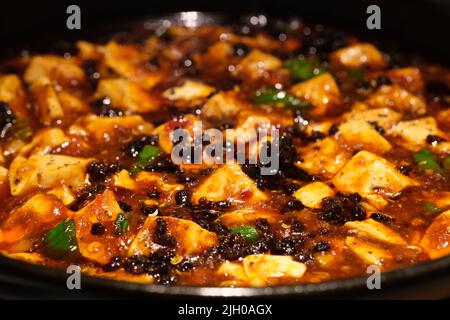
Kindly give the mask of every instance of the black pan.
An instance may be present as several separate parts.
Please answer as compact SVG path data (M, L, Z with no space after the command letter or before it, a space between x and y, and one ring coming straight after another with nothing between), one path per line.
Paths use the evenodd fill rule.
M381 274L381 290L368 290L367 285L367 277L359 277L317 284L282 286L262 288L230 288L148 285L117 281L82 275L81 282L81 290L68 290L66 285L67 275L64 270L47 268L9 259L4 257L0 257L1 270L0 275L0 298L45 298L52 299L57 298L72 299L87 298L91 299L102 298L147 298L160 299L162 295L166 298L192 298L203 299L215 297L228 298L267 298L274 299L297 298L352 298L365 299L369 298L398 299L441 299L450 297L450 256L441 259L419 264L405 269L401 269Z
M26 11L13 4L7 6L0 14L0 40L12 45L0 50L0 54L4 55L31 43L32 47L45 51L52 47L56 39L72 40L78 38L92 38L101 33L114 31L130 25L130 21L155 25L161 24L161 19L177 23L186 23L186 15L171 12L190 9L214 10L216 12L191 14L189 23L200 25L207 23L236 22L250 12L270 12L269 17L288 17L297 16L329 25L341 27L350 32L375 41L394 41L404 49L420 53L430 59L447 65L450 49L444 37L450 30L450 4L444 0L422 1L397 1L393 3L379 3L382 9L382 30L369 32L365 27L365 7L375 1L343 2L316 1L296 4L282 0L269 3L261 2L234 7L232 2L214 4L198 1L197 5L173 2L166 5L145 3L129 0L124 3L114 3L99 1L81 4L84 26L81 31L69 31L60 26L65 26L65 9L68 4L63 1L31 3ZM381 290L368 290L366 282L368 277L360 277L317 284L282 286L263 288L230 288L147 285L103 279L82 275L81 290L68 290L66 284L67 274L62 270L32 265L0 256L0 298L129 298L133 297L168 298L191 297L201 298L218 297L236 298L240 297L303 298L443 298L450 298L450 256L382 274ZM36 10L44 11L47 15L35 15Z

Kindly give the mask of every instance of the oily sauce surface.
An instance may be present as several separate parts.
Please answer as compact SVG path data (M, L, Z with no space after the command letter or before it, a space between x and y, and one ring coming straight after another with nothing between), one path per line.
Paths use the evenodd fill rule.
M450 94L450 74L447 68L379 48L345 33L317 25L281 21L264 27L215 25L192 28L173 26L161 34L141 28L129 30L100 43L77 41L74 53L24 53L0 63L0 251L9 257L52 267L64 267L77 262L86 273L121 280L172 285L255 286L320 282L365 274L369 264L387 271L450 254ZM192 132L195 121L202 121L202 131L215 127L225 133L227 129L252 130L270 126L279 130L279 171L274 175L261 175L261 164L237 163L237 159L225 164L175 164L169 155L176 144L171 132L180 127ZM225 136L223 142L235 144L246 135ZM259 147L271 148L260 142Z

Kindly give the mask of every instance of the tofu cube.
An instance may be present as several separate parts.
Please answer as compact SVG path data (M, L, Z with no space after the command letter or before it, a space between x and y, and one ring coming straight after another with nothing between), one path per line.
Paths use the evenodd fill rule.
M369 43L359 43L342 48L336 51L331 54L330 59L333 63L349 68L356 69L354 68L368 67L374 69L378 69L383 68L386 64L383 55L376 47Z
M364 149L378 154L382 154L387 152L391 150L392 148L391 144L379 133L375 129L375 128L366 121L362 120L351 120L346 122L345 122L339 126L338 136L345 141L346 144L352 146L354 149L359 150Z
M304 206L311 208L320 208L323 198L330 197L334 195L334 190L325 183L321 182L314 182L302 187L296 191L293 195L296 199L300 201Z
M406 187L419 185L418 183L397 171L394 165L383 158L367 151L360 151L330 180L338 190L344 193L358 193L369 201L373 205L378 208L382 207L386 204L383 198L388 198L395 195Z
M333 77L329 73L325 73L309 80L301 82L292 86L290 90L293 95L312 104L315 108L310 111L313 115L321 115L327 112L331 108L340 104L341 98L339 89Z

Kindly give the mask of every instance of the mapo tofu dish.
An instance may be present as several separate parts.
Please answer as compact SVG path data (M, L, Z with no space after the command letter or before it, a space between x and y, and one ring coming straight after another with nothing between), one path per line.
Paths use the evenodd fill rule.
M423 59L401 54L336 30L292 20L264 26L238 25L172 26L162 31L134 28L100 41L77 41L69 52L23 52L0 62L0 252L6 257L58 269L78 264L84 274L125 281L171 285L218 286L264 286L315 283L364 275L373 264L385 272L450 255L450 72L443 66L426 63ZM173 152L182 141L173 134L178 129L201 136L211 128L223 134L213 142L225 148L200 161L174 161ZM250 159L251 150L265 151L277 168L267 173L268 162ZM191 137L187 150L205 152L213 139L205 139L198 145ZM244 146L242 158L235 152L238 145ZM226 161L205 161L219 159L231 149ZM260 135L263 129L271 131L267 136Z

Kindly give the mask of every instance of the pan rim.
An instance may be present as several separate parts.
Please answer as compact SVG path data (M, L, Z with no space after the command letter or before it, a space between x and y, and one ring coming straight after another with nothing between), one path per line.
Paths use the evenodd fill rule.
M273 286L263 287L225 287L203 286L169 286L157 284L149 284L110 279L92 275L82 274L82 284L83 288L111 289L136 293L158 295L212 297L240 298L245 297L280 297L288 295L313 296L325 293L333 293L333 294L363 290L370 291L367 287L367 277L360 276L318 283ZM12 277L19 271L20 281L26 281L26 277L36 277L35 279L43 280L52 287L59 284L63 290L68 276L64 269L32 264L0 255L0 266L14 271L8 274L5 269L1 273L6 274ZM381 283L386 289L396 284L413 280L430 276L436 276L450 269L450 255L438 259L423 262L407 267L381 273Z

